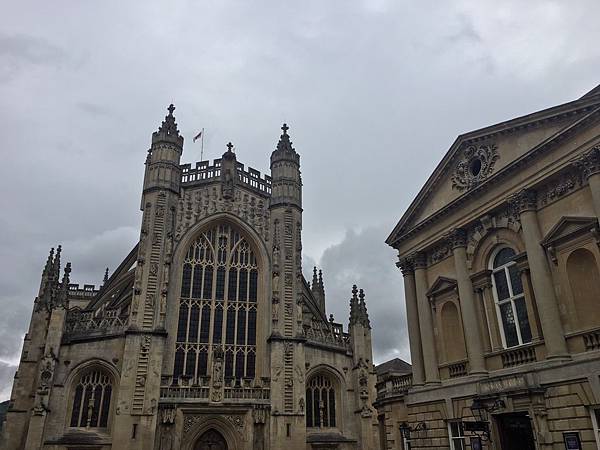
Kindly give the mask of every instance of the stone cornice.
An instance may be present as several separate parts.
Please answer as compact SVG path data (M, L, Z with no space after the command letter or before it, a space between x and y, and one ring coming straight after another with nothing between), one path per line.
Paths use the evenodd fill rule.
M492 186L506 178L534 159L541 153L554 146L558 145L577 131L600 117L600 108L596 103L580 109L579 112L587 113L584 117L571 124L533 148L528 152L501 169L483 183L469 190L462 195L403 233L401 231L408 221L413 216L432 190L436 181L441 175L436 172L447 167L452 162L448 158L450 153L454 154L457 150L452 148L446 158L439 164L434 173L392 232L386 241L391 246L397 248L398 244L444 217L474 197L480 196ZM577 113L572 112L563 117Z

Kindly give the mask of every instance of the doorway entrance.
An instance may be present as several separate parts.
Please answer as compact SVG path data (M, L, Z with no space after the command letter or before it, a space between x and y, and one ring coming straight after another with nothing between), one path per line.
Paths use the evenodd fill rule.
M222 435L218 431L211 429L202 434L202 435L197 442L194 448L196 450L229 450L226 442Z
M525 413L510 413L497 415L495 417L498 428L498 432L500 439L500 445L502 450L535 450L534 436L530 417Z

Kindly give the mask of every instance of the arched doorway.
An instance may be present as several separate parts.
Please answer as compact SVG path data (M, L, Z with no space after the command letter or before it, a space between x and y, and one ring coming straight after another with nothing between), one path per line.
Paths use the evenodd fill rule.
M228 450L227 443L221 434L217 430L211 429L201 435L194 448L194 450Z

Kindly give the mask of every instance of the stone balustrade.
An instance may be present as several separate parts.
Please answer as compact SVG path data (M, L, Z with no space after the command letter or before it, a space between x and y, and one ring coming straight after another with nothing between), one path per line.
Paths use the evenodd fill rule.
M504 368L517 366L534 362L537 360L535 350L535 346L530 345L528 346L524 346L513 349L509 349L505 351L501 354L502 362Z

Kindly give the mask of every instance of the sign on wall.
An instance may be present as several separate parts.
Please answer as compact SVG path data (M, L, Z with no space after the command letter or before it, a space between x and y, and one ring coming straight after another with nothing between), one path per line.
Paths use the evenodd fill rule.
M565 445L565 449L568 450L581 450L581 443L580 439L579 432L564 432L563 437Z

